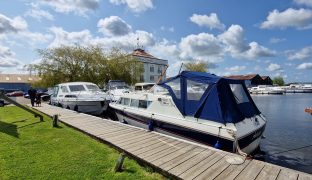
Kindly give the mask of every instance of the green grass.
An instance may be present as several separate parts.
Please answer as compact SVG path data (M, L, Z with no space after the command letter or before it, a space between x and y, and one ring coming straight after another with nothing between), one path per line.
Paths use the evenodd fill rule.
M40 122L39 118L34 118L33 115L14 106L9 107L4 107L0 108L0 179L165 179L161 175L150 171L149 168L145 168L139 165L133 160L126 158L124 163L123 172L114 173L113 169L116 161L119 155L118 151L110 147L95 140L84 134L62 124L61 123L60 128L53 128L51 119L45 116L44 122Z

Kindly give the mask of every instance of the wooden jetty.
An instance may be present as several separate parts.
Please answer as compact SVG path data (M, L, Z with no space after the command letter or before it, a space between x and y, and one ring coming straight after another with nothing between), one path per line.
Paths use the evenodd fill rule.
M91 136L102 142L110 145L126 155L142 164L148 165L160 173L172 179L215 179L219 180L232 179L245 180L260 179L267 180L265 179L280 180L288 179L299 180L312 180L312 175L256 160L246 159L242 156L183 140L157 133L148 131L143 129L85 114L53 106L42 104L43 106L34 108L51 117L57 114L61 122ZM238 164L235 158L242 161Z

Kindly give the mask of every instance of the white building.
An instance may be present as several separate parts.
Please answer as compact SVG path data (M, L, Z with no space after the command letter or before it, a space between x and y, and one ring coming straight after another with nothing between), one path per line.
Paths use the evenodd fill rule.
M142 62L144 63L144 73L141 75L140 80L142 82L157 82L157 81L162 73L166 68L167 65L168 67L168 60L165 60L157 58L147 53L142 49L138 48L133 51L131 55L136 58L137 58ZM163 79L167 78L166 77L166 72L163 76Z

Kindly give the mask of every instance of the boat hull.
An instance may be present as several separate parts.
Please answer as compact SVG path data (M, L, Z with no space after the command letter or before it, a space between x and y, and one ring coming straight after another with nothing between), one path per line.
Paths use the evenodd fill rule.
M219 137L216 135L208 134L194 130L195 129L188 129L184 127L180 127L180 126L159 121L153 119L152 124L152 130L161 133L175 137L206 145L210 146L214 146L217 142L221 145L221 149L227 151L232 152L236 152L237 147L233 141ZM119 121L125 123L138 127L146 129L151 129L151 119L122 111L115 109L116 114ZM246 153L249 154L253 152L259 146L261 137L264 130L264 126L237 141L241 150Z
M103 113L107 108L108 106L108 102L106 101L63 101L56 104L52 104L68 109L73 110L84 113L95 115L99 115Z

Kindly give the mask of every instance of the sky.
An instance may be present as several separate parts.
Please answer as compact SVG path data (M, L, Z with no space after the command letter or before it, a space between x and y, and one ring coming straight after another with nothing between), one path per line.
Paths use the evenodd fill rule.
M39 49L53 48L63 45L71 45L78 44L84 46L96 45L102 47L106 51L113 47L117 47L129 52L137 48L137 44L155 57L168 60L169 64L167 75L172 76L177 74L182 62L196 62L203 61L209 63L209 72L222 76L227 75L249 74L254 73L262 75L268 75L272 77L282 76L286 82L312 82L312 0L198 0L194 1L184 0L81 0L0 0L0 73L28 73L22 68L26 65L40 62Z

